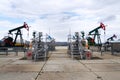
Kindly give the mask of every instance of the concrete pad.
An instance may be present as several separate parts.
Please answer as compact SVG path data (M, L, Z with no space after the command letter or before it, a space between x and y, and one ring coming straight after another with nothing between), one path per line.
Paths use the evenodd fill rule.
M45 65L44 69L43 67L43 72L63 72L64 70L62 66L63 65L55 65L51 64L53 65Z
M68 73L54 72L45 72L43 73L39 76L38 76L37 80L99 80L97 78L93 73L89 72L76 72Z
M20 58L0 58L0 62L3 61L12 61L10 60L15 61L19 59Z
M110 64L117 63L113 61L109 59L110 60L78 60L82 63L87 64L107 64L108 62L108 64L112 63Z
M47 61L47 64L60 64L60 65L72 63L78 63L78 61L69 59L68 57L68 59L64 58L65 59L60 59L56 58L58 59L49 59L51 60Z
M69 59L73 60L70 58L61 58L51 57L53 58L49 58L49 60L71 60Z
M57 58L68 58L67 54L52 54L51 57L54 58L54 57Z
M73 63L74 62L70 62L64 61L62 63L58 61L54 62L56 61L52 61L50 62L49 60L43 69L44 72L49 71L58 72L56 71L61 72L79 72L90 71L90 70L86 68L81 64L78 62L77 61Z
M120 72L116 72L112 71L114 72L94 72L97 74L100 76L101 76L102 80L120 80Z
M120 63L120 59L112 59L113 62Z
M0 65L2 65L0 68L0 79L5 80L35 80L36 76L38 75L38 76L37 80L115 80L113 79L118 80L120 79L119 75L120 73L120 63L119 65L120 60L118 56L116 59L116 56L112 56L108 54L103 54L105 55L104 57L99 54L101 53L93 53L93 55L99 57L103 59L95 60L78 60L74 59L74 60L67 55L67 47L57 47L56 49L58 50L51 52L50 53L50 57L46 63L43 61L38 62L34 62L31 60L19 60L22 56L23 58L23 54L20 53L18 56L19 57L16 57L12 55L10 55L6 57L0 57ZM41 70L42 66L43 67L43 69L39 76L38 73ZM45 64L44 68L43 66ZM5 63L7 64L2 64Z
M8 64L10 64L15 61L16 61L16 59L6 58L0 58L0 68Z
M34 65L30 64L29 65L27 64L28 65L24 64L21 65L17 64L19 65L14 64L12 65L7 65L1 68L0 72L32 72L30 71L35 72L39 72L41 69L43 65L36 65L32 64Z
M59 57L57 58L62 57L67 57L67 54L57 53L55 53L50 56L55 57Z
M30 73L24 72L0 72L0 79L3 80L35 80L35 78L38 73L36 72L28 72Z
M79 63L68 63L63 65L64 71L65 72L89 72L90 70L83 65Z
M32 64L37 65L35 64L39 65L37 64L42 65L46 62L43 61L40 61L36 62L32 60L18 60L10 64Z
M8 60L10 61L6 61L0 62L0 68L4 67L4 66L13 62L14 61Z
M98 71L102 72L107 71L111 72L112 71L120 71L120 64L84 64L92 71Z

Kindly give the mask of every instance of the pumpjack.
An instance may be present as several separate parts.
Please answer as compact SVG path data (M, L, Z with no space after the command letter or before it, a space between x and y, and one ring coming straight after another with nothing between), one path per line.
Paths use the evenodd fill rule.
M109 51L110 46L111 48L111 43L110 42L115 40L113 39L118 37L114 34L114 35L108 38L104 45L104 49L105 51Z
M100 36L99 29L101 29L105 30L105 25L102 23L100 23L100 26L96 28L89 32L89 35L93 35L93 38L89 37L87 38L89 46L90 45L99 45L100 47L101 43L101 39ZM95 40L97 36L97 42L99 43L95 43Z
M9 30L9 33L7 34L12 34L12 32L17 31L15 38L14 40L12 37L8 36L2 39L1 44L0 42L0 47L23 47L24 46L23 41L21 30L21 29L26 28L28 31L29 29L29 28L26 22L24 22L24 24L22 26ZM20 45L16 45L16 41L19 35L20 37L20 42L21 44Z
M113 39L118 37L114 34L113 36L107 39L107 41L113 41L115 40Z

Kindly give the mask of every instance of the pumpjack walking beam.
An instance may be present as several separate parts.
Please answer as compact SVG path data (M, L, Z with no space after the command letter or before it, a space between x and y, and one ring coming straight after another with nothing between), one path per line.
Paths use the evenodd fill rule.
M113 36L107 39L107 41L114 41L113 37L114 38L116 38L118 37L114 34Z
M23 28L27 28L25 29L29 30L29 28L26 22L24 22L23 26L22 26L9 30L9 34L12 34L13 31L17 31L13 44L15 46L18 35L20 35L20 41L22 46L23 40L21 30Z
M103 28L101 29L105 30L105 25L102 23L100 23L100 26L96 28L89 32L89 35L94 35L93 39L95 40L97 35L97 39L98 45L101 45L101 42L99 30L99 29Z

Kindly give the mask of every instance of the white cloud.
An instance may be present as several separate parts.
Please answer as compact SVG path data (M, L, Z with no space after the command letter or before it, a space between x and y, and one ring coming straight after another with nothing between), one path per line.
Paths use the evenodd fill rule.
M20 26L23 24L22 21L27 21L30 26L30 32L29 34L31 39L32 35L32 32L35 31L39 31L44 33L49 33L49 29L52 36L56 38L56 40L61 41L65 41L67 38L68 33L69 35L69 30L71 27L71 31L72 33L76 32L85 31L85 32L87 35L89 31L99 26L99 22L103 21L106 25L108 25L106 32L106 36L111 35L115 33L119 35L119 25L120 27L119 21L120 17L120 13L119 8L120 10L119 4L120 6L120 1L118 0L98 0L100 1L94 0L85 0L87 1L81 0L17 0L1 0L0 3L0 14L2 14L3 18L1 19L0 20L0 30L4 31L2 33L7 30L5 30L1 29L3 28L2 25L5 27L8 27L8 30L15 27ZM24 38L27 38L27 30L26 32L24 28L23 30ZM4 18L4 16L10 18L8 19L10 20L5 19ZM22 20L20 22L18 21L16 24L15 20ZM14 19L14 21L11 20L10 19Z

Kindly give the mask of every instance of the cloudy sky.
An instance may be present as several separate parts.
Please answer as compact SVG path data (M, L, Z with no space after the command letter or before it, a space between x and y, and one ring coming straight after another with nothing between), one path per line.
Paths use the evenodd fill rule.
M107 25L106 29L106 33L104 36L104 32L101 28L100 32L103 41L104 40L116 33L118 40L120 37L120 32L119 34L120 28L120 0L0 0L0 38L2 38L7 35L8 31L9 30L23 25L23 22L26 22L30 27L31 25L29 32L29 38L27 35L28 33L26 29L22 29L23 37L24 39L28 40L32 38L32 32L34 31L43 32L43 34L49 34L57 40L55 41L67 41L67 36L71 29L71 33L84 31L87 37L88 32L99 26L100 22L102 22L106 25Z

